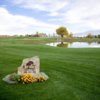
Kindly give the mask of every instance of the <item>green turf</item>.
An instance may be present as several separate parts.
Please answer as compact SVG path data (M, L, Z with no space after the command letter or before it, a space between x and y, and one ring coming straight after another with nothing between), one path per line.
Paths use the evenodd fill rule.
M28 45L28 44L21 45L16 45L12 44L14 45L1 45L0 48L0 100L100 100L100 48L75 49L59 48L42 45L36 45L32 44ZM46 73L49 77L49 78L50 79L45 82L41 83L37 83L22 85L24 84L18 84L14 85L8 84L2 81L2 78L6 75L17 71L17 67L21 65L22 59L29 57L36 56L36 55L40 57L41 63L41 71Z

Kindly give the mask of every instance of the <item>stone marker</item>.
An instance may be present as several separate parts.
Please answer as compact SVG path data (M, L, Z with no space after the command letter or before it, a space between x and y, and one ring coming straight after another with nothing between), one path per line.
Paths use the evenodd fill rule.
M24 59L22 62L21 66L19 67L18 68L18 72L15 74L20 75L22 75L28 73L32 74L33 76L37 78L37 77L42 76L46 77L45 78L46 81L49 77L43 72L40 72L40 60L38 56L34 56L36 57L28 58ZM10 76L11 74L8 75L3 78L3 82L4 81L8 83L13 84L17 83L17 81L14 81L10 80Z
M26 73L30 73L34 75L36 75L40 73L40 60L38 56L34 56L36 57L28 58L24 59L20 67L18 67L18 74L21 75L25 74Z

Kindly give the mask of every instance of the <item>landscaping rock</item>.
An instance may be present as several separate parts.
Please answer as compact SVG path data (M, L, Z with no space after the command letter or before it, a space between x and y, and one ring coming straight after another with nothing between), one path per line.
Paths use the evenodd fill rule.
M8 76L5 76L2 80L10 84L14 84L19 82L10 80L10 75L6 75Z

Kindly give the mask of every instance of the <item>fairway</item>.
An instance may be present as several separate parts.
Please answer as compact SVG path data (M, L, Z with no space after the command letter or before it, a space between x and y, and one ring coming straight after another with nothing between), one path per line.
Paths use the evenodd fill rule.
M58 0L0 0L0 100L100 100L100 0Z
M47 45L39 44L35 45L35 44L12 45L5 45L4 47L3 43L0 47L0 100L100 100L100 48L93 48L73 49L46 46ZM45 82L29 84L18 84L14 85L8 84L2 81L2 78L6 75L15 72L17 72L17 68L19 67L22 62L23 59L28 57L32 57L33 56L39 56L41 61L41 72L45 72L49 77L49 79Z

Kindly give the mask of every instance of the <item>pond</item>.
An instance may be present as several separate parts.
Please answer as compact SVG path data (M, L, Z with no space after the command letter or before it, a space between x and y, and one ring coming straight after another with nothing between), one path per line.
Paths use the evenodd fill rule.
M46 43L46 45L57 47L70 48L100 48L100 43L96 42L56 42L52 43Z

